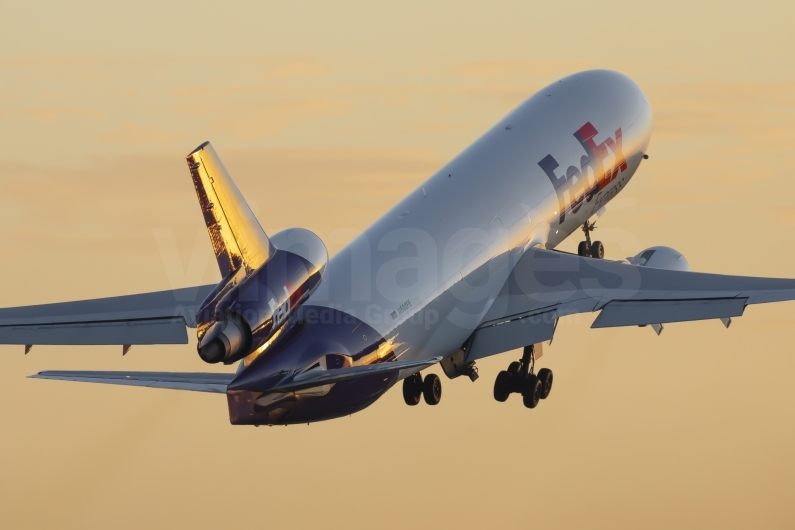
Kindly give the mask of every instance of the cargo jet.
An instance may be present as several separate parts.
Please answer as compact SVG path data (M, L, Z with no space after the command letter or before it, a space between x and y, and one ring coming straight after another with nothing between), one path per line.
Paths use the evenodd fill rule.
M37 344L119 344L125 353L133 345L188 343L187 328L196 329L198 356L206 363L238 364L235 373L44 371L33 378L144 386L226 394L232 425L280 425L315 422L352 414L369 406L399 381L407 405L438 404L443 391L439 376L421 372L439 363L447 378L478 379L477 360L520 348L523 355L495 377L493 398L504 403L515 392L531 410L550 394L554 374L534 366L543 342L552 340L559 317L579 313L598 313L591 327L647 326L659 334L667 323L713 319L728 327L732 318L742 316L747 305L795 299L795 280L691 273L687 260L671 247L653 246L626 260L605 259L605 245L592 239L593 219L629 182L647 156L653 113L645 95L630 78L612 71L596 70L574 74L551 84L523 102L454 159L431 176L330 260L323 242L309 230L294 228L267 236L211 146L206 142L187 155L187 163L222 279L218 284L168 291L0 310L0 343L25 345L26 353ZM585 234L577 255L554 250L563 240L580 229Z

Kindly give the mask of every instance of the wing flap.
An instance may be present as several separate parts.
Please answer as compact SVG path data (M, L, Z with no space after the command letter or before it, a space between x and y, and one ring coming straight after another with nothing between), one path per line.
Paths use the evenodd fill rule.
M227 387L234 377L234 374L214 373L187 373L153 372L81 371L43 371L28 377L36 379L42 379L136 386L217 393L226 393Z
M591 327L596 328L657 324L698 320L727 318L731 317L742 316L748 298L727 298L725 299L678 300L663 301L659 300L643 301L613 301L605 305Z
M556 311L554 310L513 319L479 328L475 333L467 354L467 362L529 345L538 343L552 339L555 327Z
M755 294L751 293L748 299L747 305L756 304L776 302L787 301L795 299L792 293L788 291L782 291L778 292L763 292Z
M188 340L185 321L181 318L171 319L136 320L115 322L95 322L48 325L44 324L21 326L0 326L0 344L77 345L117 345L186 344Z

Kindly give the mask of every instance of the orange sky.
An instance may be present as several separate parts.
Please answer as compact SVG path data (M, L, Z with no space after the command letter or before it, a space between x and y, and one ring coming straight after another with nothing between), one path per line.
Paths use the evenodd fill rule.
M614 68L637 80L652 104L655 118L649 160L597 224L609 258L621 258L653 245L671 245L685 254L694 270L795 278L795 183L795 81L793 9L784 3L666 2L493 2L463 7L458 3L401 2L390 8L369 3L205 3L197 2L35 4L4 5L0 22L0 238L2 307L115 295L211 282L218 277L183 156L204 140L211 140L268 233L299 225L317 232L334 252L536 89L566 74L589 68ZM395 389L363 413L332 422L285 428L231 427L222 396L25 379L43 369L207 371L217 368L202 364L191 345L134 348L124 359L115 347L37 347L25 358L22 346L0 346L0 521L3 527L160 528L276 527L423 528L543 527L548 528L791 528L795 522L795 418L794 305L753 306L726 331L718 321L667 325L660 338L647 328L590 330L592 314L564 318L540 364L556 370L552 397L530 412L514 397L502 405L491 398L493 379L516 353L479 361L481 380L446 380L440 406L407 408ZM574 235L561 248L573 250L580 238Z

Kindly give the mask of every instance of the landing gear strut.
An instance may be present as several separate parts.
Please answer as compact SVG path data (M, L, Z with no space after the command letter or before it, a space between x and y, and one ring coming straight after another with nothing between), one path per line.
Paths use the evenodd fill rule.
M596 229L595 222L590 224L587 220L582 227L583 232L585 235L585 240L580 242L578 246L578 255L583 256L587 256L599 259L604 258L604 246L601 241L594 241L592 244L590 237L590 232Z
M414 406L420 403L420 397L423 397L425 401L428 405L437 405L441 399L442 392L441 379L435 374L428 374L424 379L420 373L416 373L403 380L403 394L404 400L407 405Z
M502 402L506 401L511 393L521 393L524 405L528 408L535 408L540 399L546 399L551 391L553 376L552 371L546 368L539 371L538 375L534 374L534 345L525 347L520 361L511 363L508 369L500 372L495 380L494 391L494 398L498 401Z

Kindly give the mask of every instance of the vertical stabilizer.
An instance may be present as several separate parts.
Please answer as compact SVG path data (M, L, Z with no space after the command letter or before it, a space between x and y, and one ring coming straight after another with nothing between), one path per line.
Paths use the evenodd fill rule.
M200 205L222 277L226 276L242 267L250 271L255 270L267 261L274 250L269 239L226 170L222 162L209 142L205 142L187 156L187 161Z

